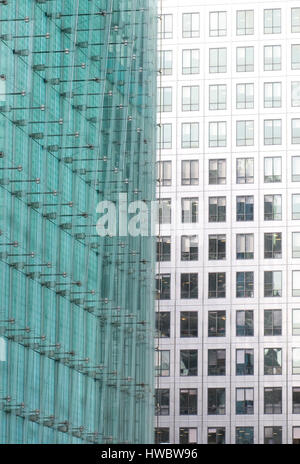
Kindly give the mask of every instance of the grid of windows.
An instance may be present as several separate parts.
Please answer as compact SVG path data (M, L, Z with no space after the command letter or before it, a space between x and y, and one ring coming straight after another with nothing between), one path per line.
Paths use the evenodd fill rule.
M171 97L179 99L176 121L173 115L163 115L163 124L172 124L173 136L173 176L161 175L161 184L175 203L171 226L180 225L180 234L171 233L172 249L178 250L170 272L180 290L172 287L170 298L177 298L178 304L188 306L180 309L180 317L174 313L173 337L188 338L188 344L180 344L180 366L174 366L183 383L174 394L175 416L198 414L198 382L193 377L210 381L201 392L203 415L211 416L204 439L201 427L192 428L184 422L173 434L182 443L206 442L211 444L226 443L282 443L287 438L286 425L268 423L269 416L285 413L288 406L284 400L292 395L293 414L300 414L300 387L286 387L285 372L297 379L300 374L300 350L297 346L300 333L300 227L300 196L297 183L300 179L300 157L297 151L300 140L300 120L297 116L297 109L300 105L300 40L300 7L290 7L288 0L287 5L270 8L236 4L227 12L225 6L216 11L212 5L203 10L201 6L179 14L180 48L163 45L173 51L171 65L162 67L173 71L178 59L178 79L165 99L161 97L162 105L161 112L176 111ZM237 417L233 439L226 423L214 422L213 416L223 416L229 412ZM300 444L300 427L295 424L288 439ZM258 437L256 421L259 401L259 411L266 417ZM295 338L288 352L285 337L287 333ZM231 392L226 386L229 374L234 382ZM228 350L229 339L236 343L233 352ZM176 170L180 193L174 191ZM202 358L196 340L205 347ZM261 376L262 384L257 388L256 375ZM168 80L162 77L165 90L169 87ZM285 296L289 298L290 306L286 308ZM284 33L291 34L285 43ZM287 259L294 259L287 268ZM162 148L168 148L168 136L166 142ZM166 247L166 265L169 251ZM226 42L232 36L233 43Z

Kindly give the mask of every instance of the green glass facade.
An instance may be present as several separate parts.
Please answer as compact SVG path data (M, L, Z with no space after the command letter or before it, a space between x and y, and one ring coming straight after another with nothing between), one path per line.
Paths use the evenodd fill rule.
M2 283L0 297L0 443L153 443L153 266L153 237L128 235L99 237L95 226L98 220L97 204L105 199L118 204L119 193L127 193L128 201L143 200L147 206L155 197L156 2L150 0L9 0L0 2L0 184L1 200L0 270Z

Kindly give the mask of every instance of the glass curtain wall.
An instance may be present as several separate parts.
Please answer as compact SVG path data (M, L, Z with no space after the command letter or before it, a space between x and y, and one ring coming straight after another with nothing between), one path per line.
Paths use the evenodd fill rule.
M153 267L154 243L151 236L135 236L109 229L106 236L99 237L95 226L99 218L98 202L105 200L116 204L116 224L119 223L119 194L127 195L128 203L141 199L148 207L155 196L155 167L156 19L155 2L148 0L21 0L11 0L0 5L1 30L0 43L0 174L1 206L0 269L2 284L0 307L0 443L151 443L153 439L153 352L154 308Z

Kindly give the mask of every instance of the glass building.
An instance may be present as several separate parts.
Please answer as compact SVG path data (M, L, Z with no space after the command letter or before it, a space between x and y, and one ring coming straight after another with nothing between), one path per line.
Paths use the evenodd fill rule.
M153 439L153 320L153 245L151 236L131 235L108 228L106 235L99 236L96 223L109 206L99 202L110 201L115 207L117 225L120 219L119 194L130 203L138 199L146 205L155 198L154 174L155 170L156 18L155 3L151 0L21 0L0 1L0 175L1 205L0 268L2 284L0 308L0 443L151 443Z

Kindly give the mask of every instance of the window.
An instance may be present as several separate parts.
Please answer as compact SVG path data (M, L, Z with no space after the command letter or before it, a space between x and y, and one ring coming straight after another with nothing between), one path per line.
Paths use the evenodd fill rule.
M268 310L264 310L264 335L267 336L278 336L282 335L282 311L279 309L272 309Z
M264 271L264 297L281 297L282 295L282 275L281 271Z
M264 389L264 414L281 414L282 412L282 388L280 387L267 387L265 388Z
M253 310L239 310L237 311L236 312L236 336L253 336L254 334L254 327Z
M181 180L182 185L198 185L199 181L199 173L198 160L183 160L181 166Z
M226 109L227 103L227 86L223 84L219 84L215 85L210 85L209 88L209 109L212 110L222 110Z
M198 74L200 71L200 50L198 49L188 49L182 51L182 74Z
M226 350L224 349L209 349L208 352L208 376L219 376L217 375L225 376L226 374Z
M222 121L218 121L216 122L210 122L209 125L209 147L226 147L227 131L227 126L226 122Z
M180 350L180 376L197 376L198 374L198 351L196 350Z
M272 34L281 33L281 9L265 9L264 12L264 34Z
M225 298L226 296L226 273L222 272L219 272L215 273L209 273L208 275L209 279L209 283L208 298Z
M293 348L292 353L292 373L295 374L300 374L300 348Z
M280 348L265 348L264 351L264 375L281 375L282 373L282 349Z
M160 71L162 75L172 75L172 51L170 50L162 50L158 52L158 62L160 66Z
M171 224L171 199L159 199L159 206L158 210L159 216L159 224Z
M291 11L291 32L294 33L299 33L300 31L300 8L292 8Z
M226 11L221 11L223 12L210 12L210 26L209 33L210 37L213 37L226 36L227 32L227 15Z
M222 260L226 259L226 235L209 235L209 254L208 259L211 260Z
M155 336L157 337L164 338L170 338L170 312L160 311L155 313L155 328L156 332Z
M226 160L224 159L211 159L213 160L209 160L209 184L226 184Z
M236 352L236 374L237 376L252 375L254 374L254 350L252 349L237 349Z
M254 234L237 234L236 237L236 259L253 259L254 257Z
M254 121L252 120L246 120L242 121L236 121L236 145L239 146L253 146L254 144Z
M292 181L295 182L299 182L300 180L300 156L293 156L292 159Z
M180 415L197 415L197 389L180 389Z
M171 259L171 239L170 235L165 237L157 237L157 262L161 262L170 261Z
M300 69L300 45L296 45L295 44L291 45L291 55L292 60L291 67L292 70L296 70Z
M183 38L190 38L199 37L200 35L200 17L199 13L183 13L182 18L182 34Z
M162 389L160 388L155 390L155 415L165 415L163 416L169 415L169 406L170 400L169 389Z
M199 146L199 124L197 123L182 123L182 136L181 147L184 148L198 148Z
M281 232L279 233L274 232L272 233L265 233L264 235L264 239L265 253L264 255L266 259L273 258L281 258L282 256L281 241Z
M282 256L282 234L280 233L265 233L264 236L264 258L267 259L281 258Z
M300 444L300 427L293 427L293 444Z
M225 431L226 431L225 427L219 427L213 428L215 427L212 427L208 428L208 434L207 443L210 444L224 444L226 443L225 438Z
M300 272L299 270L296 270L292 271L292 296L295 297L299 297L300 295Z
M199 181L199 173L198 160L185 160L181 162L181 185L198 185Z
M292 197L292 219L300 219L300 194L293 194Z
M180 428L179 431L179 444L197 444L197 428Z
M170 278L171 278L170 274L158 274L156 277L156 299L161 300L169 300L170 298Z
M158 130L157 135L158 135L157 148L160 149L171 149L172 147L172 124L166 123L165 124L161 124L158 126Z
M170 161L158 161L157 164L157 180L160 184L162 186L171 186L172 182L172 162Z
M171 112L172 110L172 87L160 87L162 88L158 88L157 103L158 101L158 111L161 112Z
M277 108L281 107L281 82L266 82L268 83L264 83L264 107L267 108Z
M293 309L292 312L292 334L295 335L300 335L300 309Z
M181 202L182 206L182 223L197 223L198 221L198 198L182 198Z
M160 26L159 28L158 26L158 37L162 39L168 39L172 38L173 34L173 15L171 14L164 14L160 16L161 21Z
M198 274L196 273L182 273L181 276L181 298L184 299L197 299L198 297Z
M253 444L254 442L254 427L236 427L236 444Z
M253 298L254 296L254 272L248 272L250 271L246 272L237 272L236 275L236 297L239 298Z
M267 426L269 427L264 427L264 444L282 444L282 427L278 426Z
M254 181L254 159L252 158L237 158L236 163L237 181L236 179L237 184L244 184L253 183Z
M209 222L226 222L226 197L209 197Z
M157 428L155 428L155 444L158 444L169 443L169 428L161 427Z
M267 145L278 145L282 143L282 121L280 120L264 120L264 144Z
M225 415L225 388L208 388L208 415Z
M196 311L186 312L186 311L180 313L180 337L182 338L193 337L191 338L198 337L198 314Z
M293 414L299 414L300 412L300 388L298 387L293 387L292 391L293 403Z
M292 119L292 144L299 144L300 142L300 119Z
M265 221L272 220L281 220L282 218L282 200L281 195L265 195L264 198L264 219Z
M182 89L182 111L199 111L199 86L183 86Z
M254 107L254 84L250 83L242 83L236 85L236 108L239 109L253 109Z
M170 375L170 351L168 350L157 350L155 353L156 362L155 363L155 375L161 377L165 377Z
M208 314L208 337L222 337L226 335L226 312L224 311L209 311Z
M226 73L227 71L227 49L225 48L213 48L209 49L209 72L212 73Z
M292 249L293 255L292 253L293 258L300 258L300 232L296 232L292 233Z
M264 182L266 183L281 182L282 180L282 162L281 157L265 157L264 160Z
M294 81L292 82L291 83L291 106L294 107L299 107L300 105L300 81Z
M236 71L239 72L250 72L254 71L254 47L252 46L248 46L246 47L237 47L236 52Z
M193 235L191 236L182 236L181 239L181 260L184 261L197 261L198 259L198 237L197 235Z
M281 70L281 46L279 45L267 45L269 46L264 46L264 70L267 71L276 71Z
M236 30L237 35L253 35L254 33L254 10L238 10L237 13L236 21L237 27L237 32Z
M254 217L254 197L252 196L237 196L236 199L236 220L239 221L253 221Z
M254 414L254 389L252 388L236 388L236 415L253 414Z

